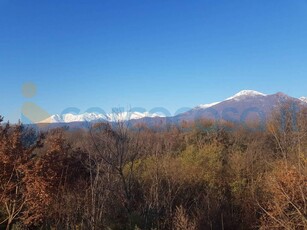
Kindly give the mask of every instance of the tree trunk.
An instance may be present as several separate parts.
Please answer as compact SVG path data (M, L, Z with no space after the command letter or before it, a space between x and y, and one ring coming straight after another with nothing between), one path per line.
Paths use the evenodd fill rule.
M9 219L6 226L6 230L10 230L11 226L11 224L12 220Z

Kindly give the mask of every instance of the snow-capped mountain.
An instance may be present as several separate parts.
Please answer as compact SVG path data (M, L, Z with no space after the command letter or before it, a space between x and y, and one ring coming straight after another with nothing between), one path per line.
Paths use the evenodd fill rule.
M267 95L257 91L251 90L243 90L226 99L225 100L225 101L230 100L237 100L235 101L243 100L248 98L257 97L263 97L267 96ZM223 102L224 101L219 101L221 102L217 102L205 104L201 104L194 108L195 109L206 109L219 104Z
M234 121L234 120L239 121L247 118L252 119L256 118L257 119L261 116L267 118L278 108L285 103L290 103L294 104L298 106L307 106L307 101L305 97L301 97L300 99L291 97L283 93L279 93L268 95L257 91L251 90L243 90L230 97L227 98L223 101L215 103L209 104L200 105L184 113L178 115L174 118L176 122L187 121L191 121L201 119L218 119Z
M300 97L299 99L303 102L307 103L307 97Z
M75 114L71 114L53 115L39 123L64 124L76 124L74 125L90 122L97 122L101 121L106 122L127 121L131 121L132 124L143 123L151 125L159 124L166 122L179 123L183 121L194 121L198 119L218 119L234 121L234 120L238 121L246 119L247 115L249 119L257 119L261 116L267 118L284 103L291 103L300 106L307 107L307 97L295 98L291 97L281 92L269 95L253 90L243 90L230 97L227 98L223 101L205 104L202 104L188 111L172 117L166 117L160 114L145 112L117 112L106 114L93 113Z
M66 114L58 115L58 114L50 116L50 117L38 123L62 123L83 122L92 122L105 121L109 122L124 121L130 120L139 119L147 117L160 117L162 116L156 113L151 114L148 112L140 113L142 112L120 112L118 113L101 114L95 113L73 114L70 113Z
M69 114L65 114L59 115L60 114L53 115L46 119L40 122L41 123L63 123L78 122L82 122L100 120L104 120L105 118L106 117L102 114L91 113L77 114L73 114L67 113Z
M127 112L115 113L107 114L106 116L106 120L110 122L122 121L135 120L148 117L150 118L159 117L163 117L163 115L155 113L152 114L148 112L143 112L143 113L133 111L135 112Z
M264 97L267 96L267 95L257 91L251 90L243 90L239 92L233 96L226 99L227 100L241 100L245 98L256 97L260 96Z

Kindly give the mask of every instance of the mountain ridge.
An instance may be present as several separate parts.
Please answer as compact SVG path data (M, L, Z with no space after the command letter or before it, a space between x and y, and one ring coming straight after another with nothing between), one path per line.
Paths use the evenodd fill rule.
M252 108L255 110L250 112L258 113L262 112L266 115L268 115L277 107L282 103L287 101L307 106L307 97L294 98L281 92L269 95L253 90L243 90L227 98L223 101L199 105L186 112L173 116L166 116L162 114L145 112L129 111L123 111L116 113L115 112L107 114L92 113L74 114L56 114L38 123L51 124L67 124L77 122L81 123L84 122L109 122L124 121L145 122L154 119L158 120L165 119L170 119L177 122L185 120L189 121L202 118L215 119L223 119L231 114L233 115L233 119L237 119L240 114L242 115Z

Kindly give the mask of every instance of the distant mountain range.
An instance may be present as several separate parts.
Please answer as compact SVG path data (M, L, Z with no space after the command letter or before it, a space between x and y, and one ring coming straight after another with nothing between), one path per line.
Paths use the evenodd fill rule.
M268 118L272 113L275 110L285 103L290 103L298 108L307 106L307 97L295 98L280 92L272 95L268 95L252 90L243 90L233 96L226 99L224 101L207 104L202 104L186 112L171 117L167 117L157 113L152 114L148 112L140 113L142 112L121 112L106 114L91 113L77 114L71 114L53 115L39 123L42 124L54 124L51 126L59 126L64 125L74 127L84 126L85 124L97 122L105 122L128 121L134 124L139 123L143 123L151 125L167 122L178 123L184 121L194 121L200 119L225 120L241 122L240 121L248 119L264 118Z
M92 122L103 121L112 122L121 121L136 120L147 117L162 117L158 114L154 114L156 113L151 114L148 112L140 113L142 112L112 112L114 113L104 114L95 113L73 114L69 114L71 113L59 115L58 114L50 116L50 117L40 122L41 123L62 123L81 122Z

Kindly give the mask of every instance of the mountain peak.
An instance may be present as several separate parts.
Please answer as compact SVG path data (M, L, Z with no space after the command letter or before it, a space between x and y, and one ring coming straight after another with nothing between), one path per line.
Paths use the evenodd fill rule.
M299 99L304 102L307 103L307 97L300 97Z
M262 96L267 96L267 95L257 91L253 90L243 90L239 92L231 97L227 98L226 100L236 99L238 98L247 97Z
M281 96L288 96L288 95L282 92L277 92L276 95Z

